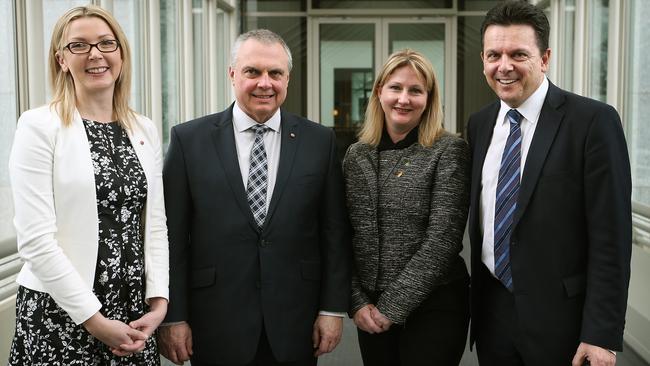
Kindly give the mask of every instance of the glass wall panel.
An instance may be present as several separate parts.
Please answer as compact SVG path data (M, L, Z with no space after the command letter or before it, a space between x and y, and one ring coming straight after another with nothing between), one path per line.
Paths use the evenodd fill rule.
M419 9L442 8L451 8L453 4L453 0L408 0L404 1L390 0L312 0L312 8L317 9Z
M144 37L145 32L140 21L142 3L138 0L113 0L113 13L123 29L130 44L132 61L131 107L135 109L138 113L145 114L144 105L144 86L145 82L143 74L144 63L143 59Z
M283 17L261 16L259 17L244 17L243 31L245 32L252 29L265 28L275 32L282 37L289 47L292 53L293 67L290 76L287 98L283 104L283 108L288 111L303 116L307 115L306 107L307 95L307 51L306 28L306 17Z
M420 52L432 62L437 77L439 82L439 89L442 97L441 100L444 106L445 74L445 24L436 23L389 23L389 54L396 51L407 48L413 49Z
M563 12L562 19L564 23L563 28L564 31L561 40L562 53L560 61L562 65L561 87L567 90L574 90L573 80L574 76L574 69L575 27L575 21L576 11L575 0L565 0L565 5L562 10Z
M589 31L588 35L589 41L589 51L587 55L588 60L588 71L587 78L588 82L587 89L587 95L592 98L602 101L606 101L607 81L607 65L609 14L609 0L594 0L588 2L589 10L589 14L588 18L589 24Z
M483 74L483 65L480 56L482 49L480 31L483 17L475 16L462 16L458 17L457 82L457 131L464 135L468 119L471 114L476 112L489 103L498 100L492 89L488 85Z
M633 184L633 200L646 206L650 207L650 143L650 118L650 74L646 69L650 62L650 36L650 1L635 0L630 2L629 20L627 33L629 38L627 50L629 52L626 64L627 71L625 97L625 123L631 161Z
M0 203L0 245L9 239L15 237L13 226L13 206L7 165L14 135L18 111L17 102L16 73L17 75L16 62L15 27L13 6L11 1L1 1L0 6L0 27L0 44L5 46L0 48L0 71L0 113L1 117L0 122Z
M161 55L162 63L161 67L162 73L161 77L162 85L162 138L165 151L169 141L169 129L180 122L180 67L178 63L179 57L179 40L178 38L180 26L178 23L180 3L175 0L160 0Z

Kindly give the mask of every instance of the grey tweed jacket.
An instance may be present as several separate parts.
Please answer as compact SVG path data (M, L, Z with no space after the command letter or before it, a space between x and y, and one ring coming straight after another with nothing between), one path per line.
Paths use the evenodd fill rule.
M355 268L353 272L350 315L367 304L375 304L381 312L396 324L403 324L408 316L426 299L437 286L468 277L466 266L459 254L462 249L462 240L468 212L470 173L469 148L463 139L445 133L430 148L415 143L405 149L378 151L376 147L357 142L348 149L343 165L346 187L346 195L350 218L354 230L353 243Z

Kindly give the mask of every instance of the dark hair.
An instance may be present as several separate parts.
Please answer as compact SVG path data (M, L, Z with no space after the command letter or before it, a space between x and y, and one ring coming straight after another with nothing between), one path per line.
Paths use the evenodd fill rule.
M504 26L513 25L529 25L534 29L536 36L537 43L540 53L544 53L549 47L549 37L550 27L548 19L542 9L539 8L522 0L510 0L499 4L488 11L481 27L481 44L483 45L485 31L491 25L500 25Z

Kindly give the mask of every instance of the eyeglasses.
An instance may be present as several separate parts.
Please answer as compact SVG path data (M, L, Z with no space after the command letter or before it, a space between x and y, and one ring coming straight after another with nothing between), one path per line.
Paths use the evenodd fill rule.
M99 42L92 44L84 42L72 42L65 46L71 53L76 54L83 54L90 53L93 47L96 47L100 52L105 53L110 53L116 51L120 45L117 40L103 40Z

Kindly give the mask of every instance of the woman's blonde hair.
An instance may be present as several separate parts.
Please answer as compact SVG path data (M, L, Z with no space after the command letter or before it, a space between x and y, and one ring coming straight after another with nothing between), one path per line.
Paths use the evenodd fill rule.
M71 73L62 70L58 60L64 50L67 32L70 23L77 19L85 17L95 17L104 21L110 27L118 42L121 53L122 65L120 74L115 82L113 98L113 110L114 116L125 128L130 128L132 122L135 118L135 113L129 106L130 91L132 70L131 61L131 53L128 41L124 32L114 17L107 11L100 7L92 5L87 5L70 9L62 16L58 20L54 27L52 35L48 60L50 84L53 92L53 98L50 104L56 110L65 126L72 124L74 111L76 107L75 84Z
M425 81L428 94L427 103L419 124L419 134L418 141L422 146L429 147L444 132L443 123L443 116L438 83L432 64L419 52L409 49L404 49L391 54L377 76L374 83L372 93L366 111L363 125L358 135L359 141L376 147L380 142L385 122L385 116L379 98L379 93L382 87L397 68L409 66Z

